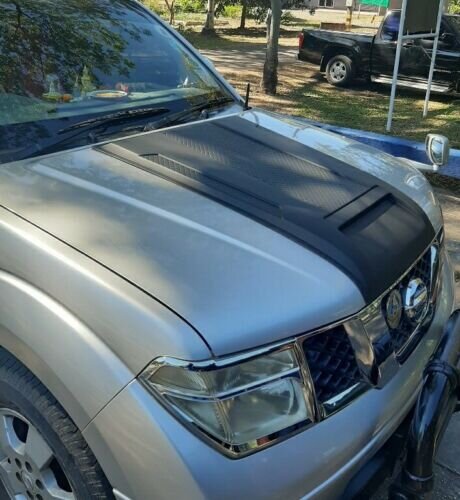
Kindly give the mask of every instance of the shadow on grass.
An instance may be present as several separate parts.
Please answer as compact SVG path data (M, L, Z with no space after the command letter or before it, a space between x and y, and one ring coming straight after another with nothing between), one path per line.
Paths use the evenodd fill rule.
M236 35L240 35L249 38L254 38L263 39L264 43L266 40L266 30L265 25L261 24L260 27L252 27L243 29L235 28L223 28L218 30L218 33L230 37ZM286 29L282 27L280 30L280 38L297 38L299 31L301 30L302 24L297 25L297 24L292 23L287 26L298 27L298 30L294 29Z
M249 50L252 48L264 48L266 45L266 31L265 26L261 25L260 27L252 27L243 29L235 28L222 28L216 29L215 33L211 35L202 33L194 29L188 29L182 33L196 48L209 50L214 49L245 50ZM300 25L298 30L288 29L281 29L280 36L281 39L292 40L294 45L301 28Z
M335 125L371 131L379 133L386 133L385 128L389 105L390 88L384 86L362 82L349 89L343 89L325 85L315 77L308 83L287 92L283 97L289 101L296 103L300 115L315 120ZM425 120L422 116L424 100L424 94L413 92L404 89L398 92L395 108L392 134L416 140L423 141L427 133L434 132L442 133L450 138L453 147L460 147L460 110L457 100L444 96L432 96L429 115Z
M231 38L227 38L225 34L225 30L216 30L215 34L211 35L207 34L203 34L196 31L188 30L182 33L193 46L200 50L219 50L240 51L244 52L252 50L259 50L265 47L266 40L265 37L259 37L253 36L254 42L245 40L249 36L245 35L240 37L236 34L236 30L227 30L231 32Z

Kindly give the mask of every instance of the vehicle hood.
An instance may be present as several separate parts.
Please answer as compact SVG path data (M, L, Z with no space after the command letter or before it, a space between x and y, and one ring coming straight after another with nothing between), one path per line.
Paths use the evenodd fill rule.
M393 186L415 201L423 210L429 218L437 233L441 229L443 222L441 207L426 177L416 168L389 154L360 142L327 130L313 126L295 118L265 111L256 111L249 113L245 113L244 117L260 126L277 131L277 133L314 148L334 158L345 162L360 170L370 174Z
M213 353L219 356L281 340L334 322L357 312L368 302L352 271L330 252L330 234L321 234L321 221L350 205L367 193L366 189L350 187L345 196L334 190L324 191L324 181L319 182L320 198L308 203L308 209L299 216L299 196L292 196L294 201L281 215L267 209L265 199L256 199L252 186L235 194L235 185L203 171L195 172L201 182L195 184L183 181L184 153L189 161L200 156L210 163L234 164L242 142L235 131L235 138L220 149L222 156L210 157L191 142L182 150L181 158L169 165L159 165L168 172L148 168L144 162L153 160L137 150L140 144L121 141L100 147L82 149L41 158L3 165L0 170L0 193L2 205L123 277L174 311L193 325L206 340ZM406 196L416 200L421 212L416 215L430 219L431 232L440 227L441 219L439 208L429 186L421 174L372 149L309 126L305 127L294 121L259 112L249 112L233 118L240 120L239 125L250 124L289 140L292 147L305 144L335 160L343 161L386 182L396 184ZM135 137L143 144L165 144L161 131ZM309 221L318 220L306 234L296 232L299 221ZM278 206L279 187L263 193L273 195L272 206ZM285 194L299 188L281 183ZM187 131L196 123L168 130ZM215 182L227 198L213 192ZM387 237L391 237L391 229L382 227ZM310 181L309 175L300 170L299 175ZM299 168L296 164L286 167L291 171ZM247 204L247 193L255 202ZM316 240L306 242L312 233ZM416 254L403 257L415 260Z

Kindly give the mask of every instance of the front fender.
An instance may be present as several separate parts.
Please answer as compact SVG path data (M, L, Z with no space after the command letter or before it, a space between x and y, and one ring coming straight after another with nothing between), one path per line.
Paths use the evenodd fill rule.
M63 306L32 285L4 271L0 271L0 344L24 364L35 374L62 404L78 426L82 428L87 425L92 417L125 386L133 379L134 375L107 346L82 322Z

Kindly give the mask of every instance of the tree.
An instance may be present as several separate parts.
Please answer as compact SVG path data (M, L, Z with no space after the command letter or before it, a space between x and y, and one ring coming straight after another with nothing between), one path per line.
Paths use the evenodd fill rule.
M280 29L282 9L282 0L271 0L270 3L271 8L268 16L267 17L267 45L266 56L263 70L262 87L265 93L272 95L275 95L277 91L278 77L278 50Z
M450 0L449 3L449 12L455 14L460 14L460 0Z
M206 19L204 27L202 31L204 33L213 34L215 31L215 0L208 0L207 9Z
M246 22L248 6L247 0L242 0L242 9L241 13L240 24L239 28L242 30L243 28L244 30L246 26Z
M270 9L267 16L267 47L261 86L264 92L270 95L275 95L277 91L278 77L278 52L280 29L282 13L282 8L290 8L301 5L306 6L305 0L270 0ZM311 0L308 0L309 5Z
M175 0L165 0L165 3L169 13L169 22L172 26L174 24L175 12Z

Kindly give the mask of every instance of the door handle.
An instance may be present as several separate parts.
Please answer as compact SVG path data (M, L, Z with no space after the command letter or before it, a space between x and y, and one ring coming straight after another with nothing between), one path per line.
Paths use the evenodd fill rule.
M403 43L403 47L413 47L415 44L413 40L409 40L411 41L407 41Z

